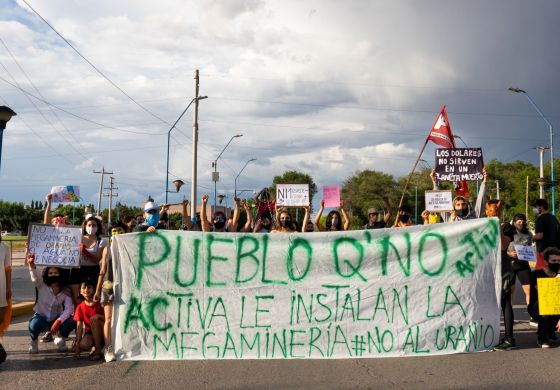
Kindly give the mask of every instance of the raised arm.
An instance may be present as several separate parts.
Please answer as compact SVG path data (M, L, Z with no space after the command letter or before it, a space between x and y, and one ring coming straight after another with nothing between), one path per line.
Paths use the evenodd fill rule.
M208 195L207 196L206 194L202 196L201 213L202 232L210 232L210 224L206 216L207 209Z
M341 200L340 203L340 210L342 215L343 225L343 230L345 231L349 230L350 226L350 219L344 207L344 200Z
M242 227L242 231L246 232L250 232L252 231L253 221L253 216L249 205L246 200L243 200L242 203L243 206L246 214L247 221L243 228Z
M231 232L236 232L239 219L241 205L241 201L240 198L235 198L235 206L231 224L232 225L228 226L228 231Z
M40 287L43 283L42 279L38 274L35 263L34 262L35 255L32 253L27 253L26 257L31 280L35 285L36 287Z
M192 230L193 226L194 226L192 222L190 215L189 217L188 204L189 204L188 200L183 200L182 203L182 217L184 225L186 226L188 230Z
M43 223L46 224L50 224L52 219L51 210L52 194L50 193L45 196L46 202L44 214L44 218Z
M306 232L306 228L309 221L310 215L310 207L309 205L304 207L305 212L304 217L302 224L301 230L304 234Z
M480 218L485 209L486 197L486 185L488 174L486 168L483 168L483 180L480 187L475 206L475 214L477 218Z
M390 199L388 196L383 196L383 198L386 208L386 210L383 220L384 221L386 225L392 216L392 207Z
M325 227L321 224L320 220L322 216L322 214L324 210L324 204L325 204L324 200L321 200L320 204L320 208L315 218L315 224L319 232L320 231L325 231Z

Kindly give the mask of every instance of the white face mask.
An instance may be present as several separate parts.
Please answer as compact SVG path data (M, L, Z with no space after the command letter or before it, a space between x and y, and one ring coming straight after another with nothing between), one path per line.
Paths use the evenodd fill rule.
M536 206L535 208L534 206L533 211L535 214L539 214L539 210Z
M91 225L87 225L85 229L87 234L89 235L93 235L96 234L97 230L97 227Z

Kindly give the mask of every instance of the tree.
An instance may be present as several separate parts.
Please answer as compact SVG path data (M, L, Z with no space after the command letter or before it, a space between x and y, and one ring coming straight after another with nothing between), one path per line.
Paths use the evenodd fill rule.
M389 196L394 209L399 198L398 187L392 175L372 170L359 171L345 181L341 190L341 197L345 203L345 207L352 216L352 227L357 228L365 223L367 219L367 212L370 207L375 207L379 209L384 209L385 205L383 199L384 196Z

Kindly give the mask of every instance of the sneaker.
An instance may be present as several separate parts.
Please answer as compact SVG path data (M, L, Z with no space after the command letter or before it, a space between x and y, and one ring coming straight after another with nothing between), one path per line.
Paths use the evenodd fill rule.
M501 343L494 347L495 352L496 351L506 351L510 350L517 349L516 344L514 339L510 339L504 338Z
M64 338L60 337L55 337L54 339L54 343L57 347L59 352L67 352L68 349L65 342Z
M112 346L110 345L109 345L105 347L104 353L104 357L106 362L110 362L115 360L115 357Z
M551 347L550 343L547 341L537 341L538 346L544 349L547 349Z
M0 364L4 362L6 360L7 356L7 353L1 343L0 346Z
M532 318L531 318L529 322L529 326L532 328L533 328L537 329L538 327L538 322Z
M42 343L51 342L53 341L53 336L51 332L49 331L50 332L46 332L41 338L40 336L40 340Z
M36 354L39 352L38 345L38 339L34 339L36 340L31 340L30 347L29 345L29 350L28 350L30 354Z

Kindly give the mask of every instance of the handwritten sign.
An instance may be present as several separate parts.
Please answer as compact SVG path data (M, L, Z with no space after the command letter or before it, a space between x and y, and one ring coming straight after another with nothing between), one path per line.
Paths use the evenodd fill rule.
M449 181L454 182L483 180L483 175L482 171L484 167L482 151L481 148L456 148L452 149L442 148L435 149L435 173L437 181Z
M536 255L535 250L532 246L520 245L516 245L518 244L514 245L518 260L527 261L536 261Z
M203 233L199 232L161 231L156 234L139 233L115 236L111 245L114 271L114 346L119 360L200 359L372 358L376 357L448 354L488 350L500 340L500 226L497 218L403 228L304 234Z
M54 186L51 190L51 194L53 195L52 200L53 202L62 203L78 202L80 194L79 186L67 185L69 186Z
M291 206L295 207L308 206L309 204L309 184L277 184L276 197L276 206Z
M337 186L323 186L323 199L325 203L325 207L339 207L340 205L340 188Z
M539 315L560 315L560 278L538 278L537 281L538 298L539 308Z
M438 190L434 191L425 191L425 209L430 212L451 211L453 210L453 196L451 190Z
M80 250L79 246L82 241L82 231L81 227L73 226L58 226L38 224L31 224L29 228L28 237L28 252L35 254L35 264L40 265L62 267L79 267L80 263Z

